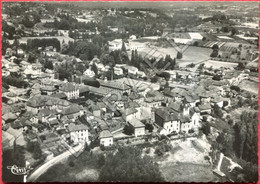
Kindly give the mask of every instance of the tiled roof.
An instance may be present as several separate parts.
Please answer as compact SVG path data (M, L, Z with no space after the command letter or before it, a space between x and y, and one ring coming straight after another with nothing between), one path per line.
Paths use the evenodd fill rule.
M113 136L110 131L106 130L105 130L101 132L100 133L99 137L102 138L106 138L113 137Z
M60 122L56 119L49 121L49 124L52 125L58 125L59 123Z
M124 109L126 110L122 113L127 116L137 112L138 111L134 108L127 108L129 109Z
M47 108L40 110L38 115L45 116L43 117L48 116L51 114L51 111L48 109Z
M144 101L148 103L156 102L163 101L163 97L159 96L155 96L157 97L151 97L147 98L146 97Z
M65 92L69 92L77 90L77 87L71 83L65 83L64 85L63 83L59 90Z
M88 126L83 124L78 124L70 123L68 126L68 130L71 132L75 131L88 130Z
M209 103L207 104L200 105L197 107L201 110L207 110L211 109L211 105Z
M81 109L79 105L75 104L71 105L71 106L67 108L62 110L62 114L64 115L68 115L80 112Z
M65 92L64 94L63 92L61 93L52 94L51 97L62 99L62 98L66 98Z
M159 116L165 121L174 121L179 120L178 114L175 112L170 111L170 109L168 108L159 108L161 109L157 109L155 112L155 114Z
M127 90L131 88L127 85L126 84L115 81L106 81L98 80L100 84L100 86L104 86L105 87L117 89L122 90Z
M136 119L132 119L128 121L130 125L131 124L133 127L137 128L141 127L145 127L145 126L140 120Z
M46 87L42 87L41 90L44 91L53 91L57 90L55 87L51 86L44 86Z
M173 102L169 104L169 108L170 108L175 111L177 112L181 112L182 108L182 104L178 102Z

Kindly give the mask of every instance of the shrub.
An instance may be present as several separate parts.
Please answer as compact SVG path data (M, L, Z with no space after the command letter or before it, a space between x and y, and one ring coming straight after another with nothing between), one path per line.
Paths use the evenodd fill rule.
M70 167L74 167L75 165L73 161L70 161L69 164Z
M150 152L150 148L147 148L145 151L146 154L149 154Z

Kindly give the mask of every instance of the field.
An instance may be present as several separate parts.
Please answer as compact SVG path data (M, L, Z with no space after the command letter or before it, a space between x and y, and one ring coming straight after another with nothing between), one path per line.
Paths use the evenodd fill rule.
M212 51L212 49L206 48L197 47L193 46L188 46L186 50L184 49L182 50L184 50L182 59L177 59L177 63L178 63L180 67L184 67L189 64L192 63L196 64L206 60L210 58L210 55ZM158 56L160 55L164 57L167 55L169 55L173 58L175 58L177 54L177 49L176 49L172 47L164 48L154 47L157 49L155 53L154 52L154 56ZM145 48L137 50L144 56L146 55L144 54L151 52L152 48ZM183 46L184 45L180 45L179 48L182 48Z
M204 158L210 148L208 143L202 140L198 140L193 143L189 140L185 141L181 141L177 143L172 143L173 147L171 151L160 158L155 158L160 167L160 169L167 183L168 182L210 182L217 181L217 177L213 174L212 170L212 166Z
M243 80L238 86L242 89L253 93L258 94L258 83L254 81L250 80Z
M214 69L220 69L222 67L229 68L233 68L237 66L239 64L237 63L225 62L210 60L207 61L203 63L205 63L205 67L208 68L212 67Z
M186 66L187 64L194 63L194 64L199 63L206 60L210 58L210 55L212 51L212 49L206 48L197 47L193 46L189 46L186 51L184 51L182 59L177 59L177 63L179 63L179 66L182 67Z
M75 181L80 182L94 182L98 180L99 174L99 170L96 164L96 160L98 159L97 155L85 151L78 157L71 156L65 161L56 165L55 165L47 171L37 179L37 182L67 182L71 182Z
M218 181L218 179L213 173L209 167L209 166L202 165L198 164L186 163L168 163L168 164L161 167L160 168L167 183L168 182L213 182Z

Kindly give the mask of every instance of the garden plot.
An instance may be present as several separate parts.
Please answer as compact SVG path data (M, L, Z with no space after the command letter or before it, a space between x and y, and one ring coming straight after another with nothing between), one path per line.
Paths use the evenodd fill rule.
M250 80L243 80L238 86L242 89L253 93L258 94L258 83L254 81Z
M210 41L208 42L207 42L202 46L212 48L214 44L215 45L216 43L216 46L217 44L220 49L225 43L226 42L214 41Z
M219 69L223 67L225 68L229 68L233 69L233 68L237 67L238 63L225 62L210 60L207 61L203 63L205 64L204 67L206 68L210 68L212 67L214 69Z
M204 157L207 153L210 147L208 143L204 141L199 139L200 140L196 140L196 144L194 144L189 140L185 141L181 141L177 143L172 141L173 149L168 155L168 157L164 158L162 161L158 162L160 167L161 172L162 172L164 177L167 182L194 182L198 181L199 182L203 182L216 181L217 179L211 170L211 166L208 161L205 160Z

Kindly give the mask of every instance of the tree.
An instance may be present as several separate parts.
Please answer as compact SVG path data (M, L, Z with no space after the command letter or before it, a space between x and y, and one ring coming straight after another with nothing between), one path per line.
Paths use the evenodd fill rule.
M98 157L97 164L100 169L102 166L104 166L104 165L106 161L106 159L104 155L102 154L98 155Z
M134 132L132 128L131 129L130 125L126 125L123 130L124 133L128 135L132 135Z
M216 44L215 43L212 47L213 50L218 50L219 48L220 47Z
M98 70L96 64L94 62L91 67L91 69L95 74L96 76L98 74Z
M121 50L123 52L127 52L126 47L124 41L122 41L122 45Z
M105 165L102 168L100 172L99 179L100 181L113 182L162 182L163 178L157 163L153 162L151 158L146 156L142 157L141 154L141 150L137 148L131 147L124 147L119 149L115 154L110 153L107 157Z
M202 131L205 135L209 135L211 133L210 126L208 123L205 123L202 127L201 129Z
M236 34L237 32L238 31L234 28L231 29L231 34L232 36Z
M218 55L218 50L213 50L213 51L210 56L211 57L217 57Z
M53 68L53 64L50 60L46 59L48 60L45 60L44 65L43 65L45 69L48 69L53 70L54 66Z
M199 45L198 41L195 41L193 44L193 46L198 46Z
M183 57L182 53L178 51L176 58L179 59L181 59Z
M245 64L241 62L239 62L237 67L235 68L238 70L244 70L245 68Z
M216 104L215 104L213 108L213 114L219 118L222 118L223 117L223 113L220 107Z

